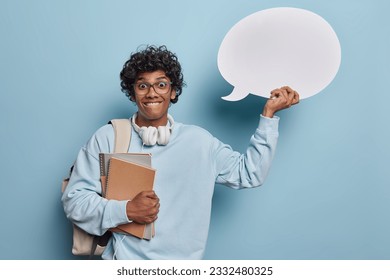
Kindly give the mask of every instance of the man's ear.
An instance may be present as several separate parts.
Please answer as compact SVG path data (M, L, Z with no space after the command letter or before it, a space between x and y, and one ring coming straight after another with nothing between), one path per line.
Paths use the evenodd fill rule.
M171 90L170 99L173 100L176 98L176 89L173 89Z
M130 101L135 102L136 100L135 101L135 96L133 95L130 96Z

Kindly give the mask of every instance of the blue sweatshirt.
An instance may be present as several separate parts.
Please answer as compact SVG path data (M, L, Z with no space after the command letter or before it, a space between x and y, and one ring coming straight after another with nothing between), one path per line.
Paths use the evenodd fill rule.
M133 130L129 152L152 153L152 165L157 170L154 187L155 192L160 199L160 210L155 225L155 237L151 240L142 240L132 236L114 233L102 256L103 259L192 259L203 259L209 228L212 199L215 183L223 184L235 189L257 187L263 184L270 167L277 143L279 117L269 118L261 116L259 125L251 139L247 151L243 154L233 151L231 147L221 142L205 130L197 126L175 123L168 145L164 146L144 146L138 134ZM101 192L99 160L99 153L109 153L113 151L114 133L112 125L105 125L99 129L79 152L69 184L62 197L65 213L72 222L91 234L102 235L110 228L129 222L126 212L126 201L108 200L100 196Z

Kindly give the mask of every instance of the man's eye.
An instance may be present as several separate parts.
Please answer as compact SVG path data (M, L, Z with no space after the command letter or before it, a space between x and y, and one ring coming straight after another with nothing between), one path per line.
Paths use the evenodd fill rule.
M142 83L138 85L138 87L140 90L144 90L148 88L148 85L144 83Z
M159 82L158 85L159 88L165 88L167 85L167 83L165 82Z

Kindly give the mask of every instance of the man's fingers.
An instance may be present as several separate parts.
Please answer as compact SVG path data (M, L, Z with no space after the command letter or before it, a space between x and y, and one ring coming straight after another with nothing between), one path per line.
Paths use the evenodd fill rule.
M295 91L288 86L284 86L280 88L283 90L285 90L289 93L293 93Z
M142 194L142 196L154 199L158 199L158 197L154 191L144 191L140 193L141 196Z
M276 90L272 90L270 94L270 99L274 100L275 99L279 97L280 96L280 92L279 89L274 89Z
M293 105L299 103L299 95L295 90L294 93L293 104L292 102Z
M281 94L281 96L285 99L282 101L286 101L284 102L289 103L289 95L287 91L285 90L280 90Z
M287 86L285 86L281 88L283 90L287 92L287 99L290 105L293 104L294 96L294 90Z
M286 91L288 95L288 99L287 99L289 103L289 106L299 103L299 95L296 91L292 89L288 86L284 86L280 88Z

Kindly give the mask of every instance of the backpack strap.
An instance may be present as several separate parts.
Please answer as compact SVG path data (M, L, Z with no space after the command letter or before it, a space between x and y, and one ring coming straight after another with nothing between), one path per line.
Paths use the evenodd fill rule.
M113 125L114 131L115 142L114 145L114 153L127 153L129 148L131 137L131 132L132 132L130 120L128 119L113 119L109 122Z
M113 119L108 123L111 123L114 129L114 136L115 140L114 145L114 153L127 153L130 145L131 135L132 130L130 120L128 119ZM92 245L89 257L91 260L94 255L98 245L102 246L106 246L111 236L111 232L107 231L104 235L100 236L94 236Z

